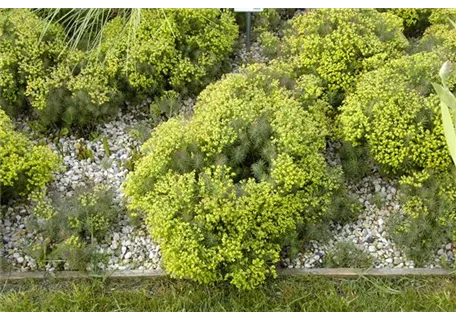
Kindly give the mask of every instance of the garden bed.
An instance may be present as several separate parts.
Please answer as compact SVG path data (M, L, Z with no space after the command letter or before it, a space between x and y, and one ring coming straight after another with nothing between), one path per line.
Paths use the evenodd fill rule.
M171 59L160 76L156 82L133 72L128 79L116 73L101 81L112 95L100 108L119 111L107 120L86 96L94 94L89 87L63 94L69 102L64 118L43 126L39 119L55 107L54 95L47 100L49 111L32 112L29 101L36 103L38 97L27 97L29 109L12 118L16 131L30 141L29 148L47 148L62 159L61 170L53 170L54 176L37 199L32 191L1 205L1 265L4 278L39 278L54 274L58 277L79 277L80 273L125 277L164 275L162 248L151 235L154 223L160 222L161 234L171 238L167 253L175 259L169 263L181 277L206 275L209 282L222 277L179 261L175 253L182 251L190 261L203 261L213 268L209 256L221 264L217 270L239 275L236 285L251 288L259 284L271 265L281 274L358 275L448 275L456 259L452 205L452 189L433 176L434 171L448 178L453 170L438 115L438 96L430 91L439 56L453 57L445 46L428 49L434 36L440 36L440 28L452 35L438 18L423 17L427 24L434 24L422 37L420 46L412 47L403 34L402 20L391 14L371 10L321 11L308 17L297 10L285 33L280 29L288 22L274 10L266 11L255 24L255 39L250 52L246 52L242 32L235 45L233 38L237 27L230 12L205 11L230 33L224 39L221 31L219 47L203 56L214 64L192 69L203 53L189 54L193 37L205 37L204 26L198 25L198 35L182 26L182 39L171 49L183 55L177 64ZM66 115L86 109L81 102L86 100L88 112L84 117L100 116L96 124L78 126L73 117L69 126L63 126ZM321 22L334 16L344 26L345 20L353 22L354 40L347 41L339 29ZM238 226L221 209L225 205L228 213L240 210L257 222ZM141 47L136 47L138 64L152 73L160 59L149 69L143 65ZM258 279L246 284L244 268L257 273ZM125 86L139 94L131 101L122 96ZM232 68L222 76L213 71L229 61ZM387 36L369 25L378 23L392 29ZM345 55L346 47L360 55L353 62ZM156 199L170 196L168 201L171 212ZM245 248L233 250L231 241L249 245ZM376 44L365 53L362 45L366 40ZM331 59L327 57L327 42L335 46ZM177 237L190 230L202 236ZM208 217L198 221L194 212L205 213ZM239 268L236 263L245 263L243 253L252 262ZM187 75L176 74L174 69L191 70ZM174 20L186 19L176 10ZM392 97L397 86L405 92ZM409 72L414 78L396 79ZM365 106L379 102L385 103L370 109ZM225 167L235 177L225 178ZM158 88L161 94L143 94ZM124 104L114 105L117 99L126 99ZM179 202L188 194L193 195L190 200ZM301 27L318 35L302 33ZM191 18L200 23L198 12ZM57 100L57 105L67 107L64 101ZM244 241L235 238L243 231ZM289 240L283 232L291 229ZM86 85L88 79L76 78ZM417 182L430 181L425 187ZM203 258L195 254L201 248ZM407 50L419 52L410 56ZM195 89L190 94L185 86ZM250 225L259 229L246 230ZM281 223L271 223L272 217Z
M332 233L327 241L320 242L312 241L305 244L305 250L294 259L285 258L280 262L281 266L291 268L321 268L326 254L334 249L337 243L352 243L369 257L373 259L372 268L416 268L415 262L407 257L403 250L397 247L387 232L388 224L392 216L404 215L397 198L398 192L396 182L383 180L374 167L370 175L357 184L346 186L363 207L362 211L354 221L343 225L339 224L331 226ZM57 152L62 152L64 161L65 171L57 174L54 181L50 186L50 192L58 192L70 197L74 195L74 190L80 187L86 187L91 184L104 184L110 186L115 192L117 205L122 206L123 194L120 187L128 172L124 165L131 159L132 152L141 145L131 134L131 130L140 128L141 122L146 115L137 110L126 115L120 114L118 119L99 126L93 131L99 133L99 138L92 141L88 139L71 136L58 138L51 136L46 137L49 146ZM144 223L140 221L134 221L125 213L119 218L118 223L110 228L104 241L97 245L97 252L104 255L104 261L99 263L100 270L160 270L161 257L159 248L151 238ZM2 221L3 255L15 270L29 271L44 270L53 270L62 265L60 261L48 262L44 269L39 268L34 258L26 253L29 248L43 240L37 232L26 229L27 221L35 219L29 205L20 202L1 209L8 214ZM442 247L436 251L432 262L424 266L430 268L440 268L441 259L453 263L455 255L452 243L442 243ZM78 159L78 144L93 150L93 159ZM340 143L329 143L329 149L335 153L327 155L335 164L340 163L335 152ZM24 121L17 124L32 138L41 134L34 132ZM107 158L101 137L106 137L111 154ZM191 108L191 100L187 103ZM141 129L146 131L152 128Z

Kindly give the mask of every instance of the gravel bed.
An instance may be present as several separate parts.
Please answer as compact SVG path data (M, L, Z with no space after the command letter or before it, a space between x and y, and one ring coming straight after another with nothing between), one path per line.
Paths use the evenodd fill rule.
M64 172L56 173L55 179L49 187L49 191L56 191L69 197L73 196L76 188L96 184L104 184L111 187L115 192L115 200L118 205L123 206L123 195L121 186L128 172L124 165L131 157L133 151L141 146L128 132L147 118L148 105L153 101L149 99L135 108L131 108L127 114L120 113L116 119L95 128L101 137L106 137L111 154L109 157L105 154L102 139L90 140L69 135L55 140L55 135L51 135L46 138L47 143L53 150L63 155ZM294 260L285 259L282 263L289 268L313 268L321 266L324 256L333 249L338 242L352 242L359 248L374 258L375 268L391 267L398 268L413 268L416 264L404 255L387 233L387 226L390 216L404 214L398 200L397 181L388 182L382 179L375 171L356 185L347 186L351 193L355 195L363 206L362 212L354 222L344 225L332 225L334 237L325 243L314 241L306 245L306 250ZM160 269L161 258L160 249L151 239L144 223L134 223L125 213L108 232L106 238L97 247L97 252L108 255L108 263L99 263L97 267L102 270ZM0 229L3 247L0 243L1 257L7 260L16 270L27 271L38 270L37 262L27 254L28 248L41 238L37 232L26 228L28 219L34 219L30 206L23 201L11 203L8 207L2 206L3 217ZM244 43L233 65L233 72L238 73L242 65L254 62L267 62L258 44L254 42L251 46L251 50L247 53ZM427 267L440 267L439 257L446 256L449 261L454 261L453 244L448 243L436 252L435 262ZM326 156L330 166L340 164L335 152L340 145L329 143ZM17 122L18 128L37 142L37 135L27 126L27 119ZM191 116L195 99L189 98L183 102L182 115ZM93 151L93 159L78 159L80 146L85 146ZM380 194L383 204L379 209L372 201L374 194ZM55 263L49 262L46 266L46 270L55 270Z

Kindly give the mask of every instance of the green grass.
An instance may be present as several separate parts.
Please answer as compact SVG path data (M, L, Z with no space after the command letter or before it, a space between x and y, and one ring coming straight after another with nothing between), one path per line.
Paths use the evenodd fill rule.
M252 291L240 291L226 284L220 284L212 286L198 285L192 282L183 280L174 280L164 277L155 279L91 280L66 281L60 280L48 280L5 283L0 295L0 311L456 311L456 277L406 278L395 278L385 279L364 277L352 280L312 276L300 277L285 276L268 282L262 287Z

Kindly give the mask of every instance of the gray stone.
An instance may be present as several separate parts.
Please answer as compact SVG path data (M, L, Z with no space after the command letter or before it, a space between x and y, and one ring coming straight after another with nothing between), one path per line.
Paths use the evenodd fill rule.
M370 236L367 237L365 241L367 243L373 243L374 241L374 237L370 235Z

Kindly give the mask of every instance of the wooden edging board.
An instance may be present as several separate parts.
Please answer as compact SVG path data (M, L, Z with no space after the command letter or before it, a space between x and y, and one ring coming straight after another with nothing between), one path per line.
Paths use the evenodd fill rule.
M436 268L390 268L368 269L342 268L316 268L312 269L304 268L292 268L288 269L278 269L278 275L299 276L312 275L332 277L337 277L350 278L364 276L386 277L403 276L456 276L456 270L451 270ZM166 275L165 271L159 270L130 270L126 271L114 271L96 275L85 273L70 271L64 271L52 273L46 272L0 272L0 281L35 279L70 279L93 278L98 278L102 277L109 278L135 278L139 277L146 278L152 278Z

